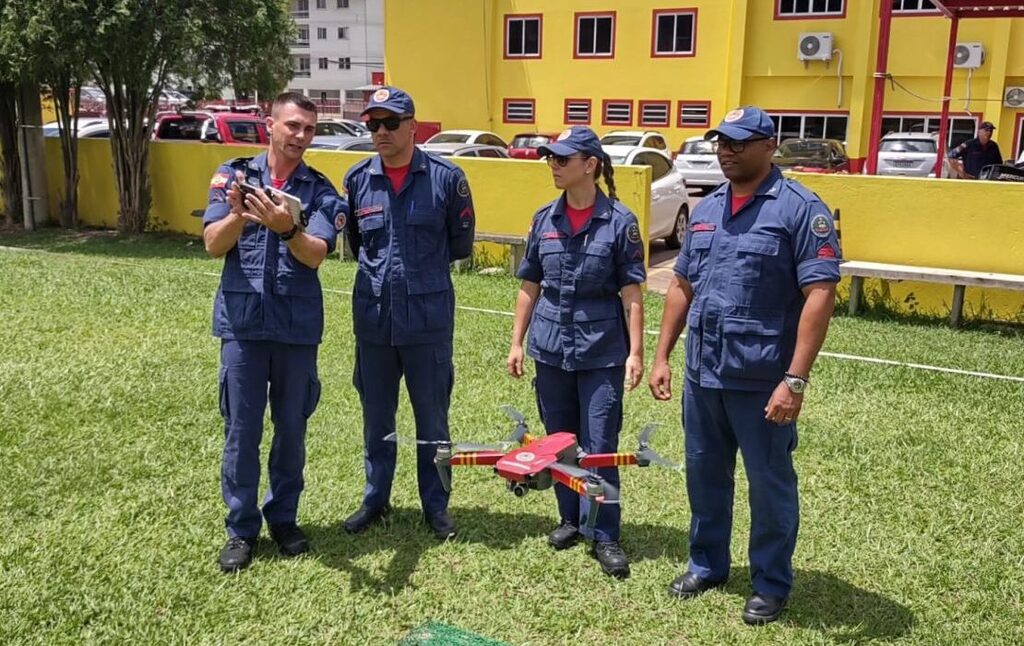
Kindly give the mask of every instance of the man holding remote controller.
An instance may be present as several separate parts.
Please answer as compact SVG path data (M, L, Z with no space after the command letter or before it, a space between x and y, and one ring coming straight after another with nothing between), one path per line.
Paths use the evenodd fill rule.
M283 556L295 556L308 550L308 541L296 523L298 501L303 488L306 426L320 399L320 384L317 373L317 353L323 330L323 302L317 267L334 247L338 231L344 228L349 205L322 174L302 163L303 155L313 138L317 120L316 106L300 93L285 93L277 97L266 123L271 142L266 152L255 157L233 159L220 166L211 181L208 206L203 219L205 248L210 256L226 258L213 310L213 335L221 338L220 409L226 425L221 477L222 491L228 512L225 522L229 539L219 555L219 566L226 574L249 566L264 519ZM259 450L268 398L275 430L269 454L269 487L261 510L257 501L261 469ZM297 223L288 207L297 197L303 212Z

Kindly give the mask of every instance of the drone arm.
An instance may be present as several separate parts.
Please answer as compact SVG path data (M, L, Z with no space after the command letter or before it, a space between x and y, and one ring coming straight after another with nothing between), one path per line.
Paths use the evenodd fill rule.
M639 462L635 454L629 453L608 453L604 454L588 454L579 460L579 467L587 469L598 467L611 467L632 465L639 464L642 466L647 466Z
M496 464L505 454L501 452L470 452L457 454L451 457L448 464L452 466L488 466Z
M586 482L582 479L571 475L559 469L557 465L554 464L549 466L549 470L556 481L568 487L580 495L587 496L586 486Z

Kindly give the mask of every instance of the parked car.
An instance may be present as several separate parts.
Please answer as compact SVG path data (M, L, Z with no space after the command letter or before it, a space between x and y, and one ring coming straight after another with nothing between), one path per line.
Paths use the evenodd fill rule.
M937 135L933 133L891 133L884 136L880 142L876 174L880 175L899 176L933 177L938 153L938 144Z
M216 143L267 144L269 140L264 119L253 114L233 112L201 112L159 113L153 132L153 140L193 140Z
M652 168L651 203L651 215L649 229L649 239L664 238L667 247L675 249L680 247L686 231L690 214L694 205L688 191L686 180L674 167L671 160L666 153L648 148L633 147L623 152L621 146L614 146L615 152L608 152L613 164L641 166L646 165Z
M344 135L345 136L315 136L308 149L314 149L342 151L376 152L376 148L371 140L367 138Z
M498 136L491 132L475 130L450 130L439 132L428 139L424 144L480 144L492 146L497 146L506 149L508 148L508 144Z
M106 118L92 117L79 117L77 120L77 138L110 138L110 133L109 123ZM43 133L44 137L59 137L59 122L55 121L42 125Z
M317 137L324 136L338 136L361 137L368 138L370 134L369 130L361 123L353 120L330 118L325 118L318 121L315 134Z
M664 137L659 133L655 131L627 130L619 130L609 132L600 138L601 146L610 154L624 155L630 149L634 147L644 147L667 152L669 148Z
M707 141L701 136L696 136L685 139L673 161L675 169L685 178L688 187L700 187L705 194L726 181L721 169L718 158L711 141Z
M781 168L795 171L817 173L828 173L849 172L849 159L842 145L838 140L828 139L787 139L780 144L773 157L773 162Z
M521 133L515 135L508 147L508 153L510 158L525 159L538 159L537 149L558 139L558 133Z
M509 158L506 148L502 146L498 146L478 144L436 144L427 143L420 146L421 149L429 153L444 157L476 157L496 159L505 159Z

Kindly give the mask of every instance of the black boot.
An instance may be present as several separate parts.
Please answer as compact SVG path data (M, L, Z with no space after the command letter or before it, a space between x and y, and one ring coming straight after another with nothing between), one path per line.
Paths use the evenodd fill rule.
M294 523L283 523L279 524L270 524L269 528L271 536L278 546L280 553L287 557L293 557L308 551L309 547L309 543L306 536L298 526Z
M787 598L760 594L755 592L747 600L742 616L744 622L750 625L762 625L776 621L781 615L787 604Z
M222 572L227 573L234 573L246 568L251 564L253 555L257 542L257 537L244 537L237 536L229 538L219 555L219 565Z
M561 550L569 548L573 546L578 542L580 535L578 528L575 524L564 520L561 525L551 532L548 537L548 544L556 550Z
M442 541L453 538L457 535L457 529L455 524L446 511L442 511L426 519L437 539Z
M372 525L380 521L390 513L391 509L389 505L385 505L377 508L370 508L363 504L359 509L346 519L343 523L344 530L351 534L357 534L362 532Z
M595 541L592 546L591 553L599 562L604 572L610 576L620 579L627 578L630 574L630 569L628 564L628 560L618 541Z

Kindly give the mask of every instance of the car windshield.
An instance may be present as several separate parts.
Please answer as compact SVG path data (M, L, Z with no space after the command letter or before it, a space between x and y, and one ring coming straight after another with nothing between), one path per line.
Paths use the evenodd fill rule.
M935 141L930 139L883 139L880 146L880 152L922 153L937 153L937 146Z
M610 161L611 159L612 164L624 164L626 160L626 155L609 155Z
M450 143L467 143L469 139L469 135L456 133L439 133L429 139L427 143L433 144Z
M229 120L228 125L233 139L240 142L255 143L260 143L260 138L257 122L230 122Z
M830 151L830 147L828 143L823 141L787 141L780 145L777 151L777 155L783 157L822 158L827 158Z
M635 146L639 145L640 137L631 135L607 135L601 139L600 142L602 146L620 145L627 146Z
M714 155L715 153L712 141L702 140L685 142L680 154L693 155Z
M158 138L163 139L186 140L200 140L203 121L199 119L191 118L176 119L166 120L158 126Z
M511 148L537 148L550 142L550 137L539 135L521 135L514 138L511 143Z

